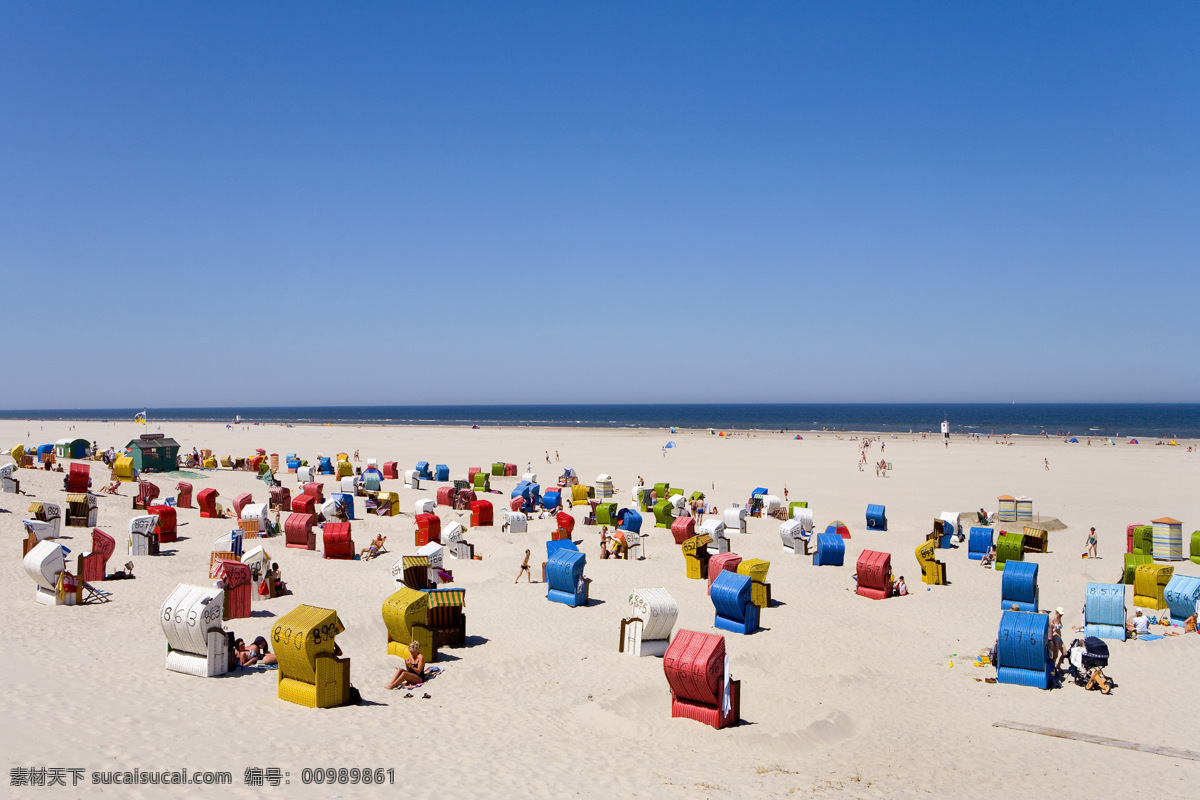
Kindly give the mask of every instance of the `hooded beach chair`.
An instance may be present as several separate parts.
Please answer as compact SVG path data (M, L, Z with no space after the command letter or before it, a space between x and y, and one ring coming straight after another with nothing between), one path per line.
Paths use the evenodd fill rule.
M222 626L224 591L219 588L180 583L167 597L160 609L159 620L167 643L166 666L168 670L200 677L213 677L225 674L233 668L236 658L230 635L225 632Z
M710 586L710 595L715 611L714 624L716 628L742 634L751 634L758 630L759 622L759 609L752 601L752 580L750 576L722 569Z
M665 588L643 588L635 590L629 599L631 616L622 619L619 651L638 657L664 655L669 645L670 636L679 613L678 605Z
M307 605L299 605L291 612L279 619L272 631L271 640L285 644L276 648L279 670L278 695L280 699L308 707L328 708L348 704L350 697L350 660L334 655L336 646L335 637L345 630L335 611Z
M682 717L698 721L718 729L737 723L740 711L740 681L732 680L723 636L682 629L677 633L664 655L663 668L671 693L672 717Z

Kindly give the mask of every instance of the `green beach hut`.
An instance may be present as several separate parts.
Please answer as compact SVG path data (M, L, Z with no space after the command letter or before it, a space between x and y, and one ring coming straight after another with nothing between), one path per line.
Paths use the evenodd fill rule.
M145 434L127 444L127 449L132 457L135 469L142 471L169 472L177 470L177 458L180 445L173 439L165 437L163 433Z

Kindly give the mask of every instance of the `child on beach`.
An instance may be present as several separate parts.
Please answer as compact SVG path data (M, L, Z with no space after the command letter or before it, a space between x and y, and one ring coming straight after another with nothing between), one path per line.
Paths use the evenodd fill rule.
M514 581L514 585L519 582L519 578L523 575L527 578L527 583L532 583L529 562L531 551L526 548L523 562L522 563L519 570L518 575Z

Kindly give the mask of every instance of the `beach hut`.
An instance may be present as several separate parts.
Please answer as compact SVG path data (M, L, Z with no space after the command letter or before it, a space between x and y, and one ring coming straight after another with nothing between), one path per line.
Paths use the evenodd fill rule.
M1126 553L1124 557L1122 583L1126 585L1133 585L1137 567L1147 564L1153 564L1153 556L1134 553Z
M887 531L887 522L885 510L885 506L880 504L868 504L866 514L866 520L867 528L884 531Z
M811 528L805 530L802 519L790 519L780 524L779 531L783 551L788 554L797 555L803 554L808 556L808 543L811 536Z
M856 564L857 587L856 594L873 599L884 599L890 597L892 593L892 581L891 558L890 554L871 550L864 550L860 555Z
M271 639L276 642L288 642L289 646L278 648L276 654L279 664L278 698L307 707L327 708L348 704L350 696L350 659L335 656L335 637L345 630L335 611L302 604L279 619L272 631Z
M491 502L487 500L474 500L470 502L471 522L471 527L489 527L493 526L493 506Z
M823 533L817 535L817 544L813 562L814 566L843 566L845 554L845 539L837 534Z
M675 543L679 546L685 541L695 535L695 519L691 517L677 517L672 522L670 530Z
M708 566L710 555L707 546L712 542L712 538L705 534L697 534L681 544L681 551L685 560L685 573L687 579L706 579L708 574Z
M65 559L70 550L53 541L39 541L23 558L23 566L29 578L33 580L35 585L35 599L40 605L76 605L82 603L82 580L67 572Z
M133 467L140 472L171 472L177 470L177 459L180 446L178 442L160 433L144 434L128 443L126 448L133 460Z
M66 513L64 522L67 527L94 527L97 523L98 510L96 497L86 491L79 493L69 493L66 498Z
M759 628L759 608L752 601L752 581L750 576L722 569L710 586L710 595L714 608L714 627L723 630L746 635L754 633Z
M1012 562L1002 574L1001 599L1001 610L1010 610L1014 605L1021 611L1038 612L1038 588L1037 584L1038 564L1031 562Z
M993 529L988 527L971 527L968 539L968 558L971 560L981 560L991 548L993 545Z
M441 521L437 515L432 513L416 513L415 518L415 546L422 546L432 541L440 543Z
M1174 570L1173 566L1153 564L1144 564L1136 567L1134 578L1134 595L1133 602L1135 606L1156 610L1167 608L1164 595L1166 586L1172 578Z
M78 557L77 570L80 580L88 582L98 582L106 579L106 565L109 558L115 551L115 541L113 537L97 528L93 528L91 539L92 541L91 550L83 553Z
M153 533L159 544L177 542L177 516L175 507L164 505L153 505L147 511L156 518Z
M132 556L159 555L159 541L154 535L154 529L157 524L157 517L153 515L145 515L132 518L128 524L129 533L128 542L128 554Z
M1126 641L1126 609L1125 602L1126 590L1123 584L1088 583L1086 588L1084 614L1085 636L1121 641Z
M702 522L697 529L697 533L709 537L709 552L714 554L721 553L728 553L730 549L730 541L726 534L726 528L724 520L718 517L710 517Z
M1156 559L1169 561L1184 560L1182 541L1182 521L1169 517L1163 517L1152 521L1153 529L1153 554Z
M599 499L608 499L612 498L614 494L613 481L611 476L607 474L602 474L597 476L595 483L595 496Z
M738 574L745 575L751 578L751 602L760 609L769 608L771 600L771 591L769 582L766 580L771 562L761 559L745 559L738 564L737 569Z
M670 636L679 613L678 606L666 588L639 588L629 598L630 616L622 619L619 651L636 657L665 655L669 645Z
M1163 597L1167 607L1173 620L1181 621L1196 613L1200 606L1200 578L1178 574L1174 574L1165 586Z
M564 604L572 607L585 606L588 601L588 581L583 577L587 558L582 552L561 548L548 558L546 565L546 579L548 586L547 597L550 601Z
M284 525L285 541L286 547L310 550L315 550L315 535L313 530L315 523L315 514L295 512L288 515Z
M325 559L331 559L354 560L356 553L352 538L351 522L331 522L325 524L322 531L323 547L323 555Z
M664 672L671 691L672 716L692 719L718 729L737 724L740 712L740 681L732 680L723 636L682 629L677 633L664 655Z
M845 540L852 538L846 524L839 520L835 520L829 524L825 530L825 534L831 534L839 536Z
M251 617L251 608L253 592L252 580L250 567L240 561L222 560L217 562L214 577L222 583L224 598L222 606L222 615L225 620L247 618Z
M1003 611L997 641L997 681L1002 684L1011 684L1046 689L1051 688L1053 677L1053 663L1049 653L1049 615L1017 611Z
M727 553L713 554L709 560L707 579L707 593L711 596L711 591L712 583L722 571L736 572L738 565L742 562L742 558L739 554L725 552Z
M1000 522L1017 522L1017 515L1016 498L1010 495L1002 495L998 497L998 508L996 520Z
M1032 522L1033 518L1032 501L1028 496L1018 496L1016 499L1016 522Z
M414 641L418 642L419 651L427 663L435 661L438 655L436 637L429 623L429 594L404 585L385 600L382 609L382 615L387 633L386 651L388 655L406 658L410 657L409 644Z
M509 532L518 533L523 533L527 531L527 517L522 511L506 510L503 513L504 525Z
M63 459L81 459L85 458L89 455L90 447L88 440L84 439L75 439L65 438L55 442L53 447L56 457Z
M1048 532L1044 529L1034 526L1025 526L1023 530L1023 547L1025 552L1040 553L1044 553L1048 551Z
M160 609L159 619L167 643L166 670L201 677L214 677L225 674L233 669L237 657L233 647L232 634L227 634L222 627L224 604L224 590L218 588L179 583L167 597Z
M945 564L935 559L936 543L930 540L923 543L916 548L915 552L921 571L923 583L933 585L942 585L946 584Z

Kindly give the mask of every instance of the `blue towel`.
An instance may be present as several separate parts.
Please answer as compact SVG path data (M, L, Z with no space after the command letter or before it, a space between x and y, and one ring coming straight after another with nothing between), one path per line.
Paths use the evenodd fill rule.
M1159 640L1165 637L1161 635L1146 634L1142 634L1137 637L1138 640L1149 641Z

